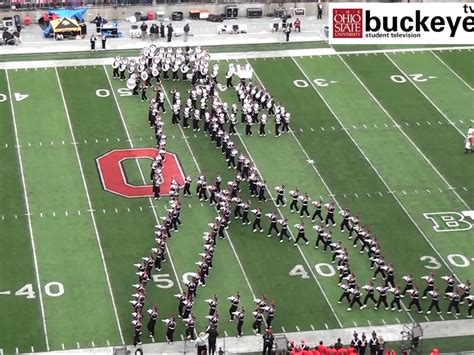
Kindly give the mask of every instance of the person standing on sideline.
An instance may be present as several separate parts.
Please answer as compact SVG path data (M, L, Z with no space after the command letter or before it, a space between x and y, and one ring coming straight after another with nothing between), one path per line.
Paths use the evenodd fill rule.
M140 26L141 32L141 36L142 40L145 40L146 39L147 31L148 27L145 22L142 22L142 25Z
M190 31L190 27L188 23L186 23L183 29L183 41L186 42L187 42L189 33Z
M209 336L210 335L203 333L205 332L201 332L197 338L195 342L195 346L197 349L197 353L198 355L207 353L207 347L206 342Z
M173 28L171 23L170 22L167 26L167 42L171 42L173 32Z
M94 33L92 33L90 39L90 43L91 51L95 51L96 37Z
M216 341L219 334L218 335L217 329L213 326L211 326L208 330L207 332L208 336L208 354L210 355L214 355L216 350Z
M323 5L321 1L322 0L318 0L318 4L317 9L318 7L317 16L317 20L322 19L323 7Z
M165 38L165 27L163 23L161 21L159 29L160 35L161 38Z
M301 32L301 22L298 17L294 22L294 25L293 23L296 32Z
M285 27L285 30L284 30L286 37L286 42L289 42L290 32L291 34L291 28L290 24L287 23Z
M274 341L274 336L273 336L271 327L269 327L266 331L266 332L263 336L263 348L262 355L268 355L272 354L273 345Z
M102 49L104 50L106 49L106 45L107 37L105 33L104 32L101 36Z

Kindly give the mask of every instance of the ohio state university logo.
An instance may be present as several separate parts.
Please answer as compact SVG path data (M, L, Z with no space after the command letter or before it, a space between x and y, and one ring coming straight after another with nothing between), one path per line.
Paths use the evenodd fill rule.
M133 185L128 182L126 174L124 170L123 162L129 159L150 159L150 166L157 154L157 149L153 148L131 148L127 149L115 149L108 152L97 158L96 161L103 188L106 191L128 198L153 197L152 184L137 185ZM161 185L161 196L169 196L171 180L174 178L180 187L184 185L185 177L177 156L171 152L166 152L163 164L163 182ZM149 178L149 171L144 171L145 180Z
M362 38L363 32L363 13L361 8L356 9L352 8L353 9L333 9L333 38Z

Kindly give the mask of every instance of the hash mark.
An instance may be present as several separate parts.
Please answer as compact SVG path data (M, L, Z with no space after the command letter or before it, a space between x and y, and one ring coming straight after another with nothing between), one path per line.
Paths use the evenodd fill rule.
M106 138L106 142L109 142L109 140L110 139Z
M81 348L80 347L80 346L79 342L76 342L77 349Z
M426 122L428 123L426 124L431 125L431 122L429 121Z
M384 125L387 129L388 127L387 123L384 123Z
M356 193L354 193L355 197L358 198L359 198L359 195Z
M40 218L43 218L43 213L40 213ZM2 217L3 217L3 216L2 215Z
M281 328L284 333L286 333L286 331L284 327L282 326Z
M385 326L386 324L386 323L384 319L381 319L382 322Z
M106 340L107 346L110 346L110 344L109 340Z
M382 197L383 197L382 191L381 193L379 190L378 194Z
M366 192L368 193L366 193L369 198L371 197L370 193Z
M426 189L427 193L431 194L430 193L432 192L428 189Z
M419 126L421 126L419 122L417 122L415 123Z
M120 142L120 138L117 138L117 142Z
M78 215L81 215L81 211L79 209L77 212Z
M444 191L440 188L438 188L439 192L443 193L442 192Z
M228 334L225 330L224 333L227 338L228 336Z
M395 320L396 318L397 323L401 324L400 320L396 317Z
M56 215L56 214L53 210L52 214L54 218Z
M378 128L379 127L375 124L374 123L374 128Z
M367 129L367 127L364 123L363 126L363 128Z
M130 208L127 207L127 212L130 212Z
M314 130L311 126L310 130L313 132L314 132Z
M462 187L464 191L468 191L466 187Z
M314 332L315 329L313 325L311 323L310 325L311 328Z
M63 342L61 345L62 350L65 350L65 347Z
M333 127L332 125L331 127L334 132L335 128L334 125Z
M343 194L343 197L346 198L347 198L346 194Z
M63 139L61 142L64 146L65 143Z
M403 195L407 195L406 191L404 190L402 190Z
M68 211L65 211L65 215L68 216Z
M357 327L358 326L356 322L357 321L353 321L354 326Z
M426 315L424 316L427 321L429 322L430 320Z
M296 328L298 332L300 332L300 328L296 325Z
M415 188L414 193L417 194L418 194L418 192Z
M18 217L16 213L14 216L15 219L18 219Z
M357 129L358 128L354 125L352 125L353 129Z
M373 325L371 324L370 320L367 319L367 321L370 327L371 326Z
M95 345L94 341L91 341L91 344L94 349Z
M31 346L31 352L35 352L34 348L35 347Z
M118 209L116 207L114 211L116 212L114 213L118 213Z
M140 205L139 207L139 210L142 211L143 211L143 209Z
M104 210L103 208L102 211L105 215L106 211L105 208Z
M330 329L329 328L327 324L326 322L325 325L326 329Z

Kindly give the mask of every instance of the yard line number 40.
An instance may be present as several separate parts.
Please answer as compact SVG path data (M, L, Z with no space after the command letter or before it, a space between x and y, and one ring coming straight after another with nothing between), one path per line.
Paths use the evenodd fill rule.
M327 277L331 277L336 275L336 272L333 266L329 264L325 263L319 263L314 266L314 267L316 271L320 276ZM303 279L309 279L310 277L303 265L299 264L293 267L289 272L289 276L297 276L302 278Z
M61 297L64 293L64 285L60 282L50 282L44 285L44 292L47 296L52 297ZM26 296L27 299L32 299L36 298L36 293L32 284L26 284L14 292L15 296Z

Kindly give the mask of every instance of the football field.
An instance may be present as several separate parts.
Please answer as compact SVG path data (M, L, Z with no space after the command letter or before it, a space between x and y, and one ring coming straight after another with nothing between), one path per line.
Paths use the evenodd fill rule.
M254 84L264 87L292 113L291 132L273 137L273 119L268 122L269 135L259 137L256 125L252 137L244 136L244 126L238 124L239 135L231 137L238 151L248 155L267 184L270 198L265 204L252 197L252 206L287 217L292 227L302 220L287 207L276 207L274 187L283 183L287 192L296 188L315 199L334 200L338 209L349 208L378 239L385 260L394 265L397 285L405 286L401 276L411 273L421 290L426 284L420 277L434 271L439 290L443 292L446 284L440 277L455 273L457 284L474 279L474 154L463 154L467 128L474 123L474 50L468 48L413 51L361 52L281 58L220 59L219 83L225 83L225 69L229 63L252 66ZM111 65L64 66L58 61L56 66L0 70L0 348L5 354L132 344L133 337L131 296L137 279L135 265L154 248L154 226L167 214L168 198L127 198L105 190L104 170L97 159L109 152L128 152L120 163L129 186L149 185L150 161L139 148L156 148L154 133L148 124L148 104L132 96L125 83L112 79ZM266 237L269 221L263 218L264 233L253 233L251 227L232 219L226 240L218 240L212 269L205 288L200 288L193 308L198 331L207 326L208 304L204 301L215 294L219 297L220 335L236 336L235 324L228 322L228 297L239 291L247 314L243 334L252 335L254 300L264 294L277 304L273 332L290 332L360 326L465 319L468 305L461 305L461 315L446 314L448 300L441 300L442 315L368 308L347 313L347 303L339 304L338 272L330 254L314 248L315 236L310 219L304 219L311 244L294 247L292 242ZM174 295L187 288L184 283L196 270L203 244L202 236L216 216L216 210L195 196L182 199L181 229L168 241L169 257L161 272L155 272L147 287L146 310L157 302L161 321L177 312L178 303ZM219 173L224 183L234 178L236 171L227 169L225 158L205 134L172 125L168 101L164 119L168 151L175 154L183 172L193 178L192 192L199 174L203 174L211 184ZM361 286L371 281L370 261L337 226L333 228L334 240L341 240L349 251L351 268ZM165 326L160 320L153 341L143 326L142 342L165 342ZM187 98L188 82L163 81L167 93L175 87ZM237 102L236 92L219 85L220 97L230 105ZM175 338L180 340L185 328L179 319ZM242 196L250 199L247 183L242 181ZM424 311L430 300L421 300Z

